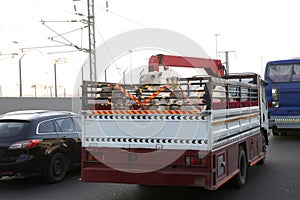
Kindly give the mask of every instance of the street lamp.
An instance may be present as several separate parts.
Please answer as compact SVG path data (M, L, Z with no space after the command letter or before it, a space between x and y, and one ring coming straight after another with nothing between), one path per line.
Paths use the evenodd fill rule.
M38 85L34 84L30 87L33 89L34 89L34 97L36 97L36 86Z
M57 63L61 62L59 63L65 63L66 61L66 59L64 58L59 58L55 60L54 63L54 83L55 97L57 97L57 71L56 67Z
M62 86L58 86L58 87L63 89L63 97L66 97L66 88Z
M25 52L19 59L19 96L22 97L22 65L21 61L22 59L26 54Z
M107 82L107 72L108 68L112 65L108 65L105 69L104 72L105 78L105 82Z
M52 85L48 85L50 86L46 86L49 88L50 92L50 97L52 97L52 90L53 86Z
M55 60L54 65L54 79L55 85L54 83L55 91L55 97L57 97L57 79L56 70L56 66L57 62Z
M216 48L215 46L216 50L216 59L218 56L218 36L220 36L219 32L218 34L215 34L215 42Z
M226 75L229 75L230 71L229 70L229 53L235 52L237 51L221 51L217 53L224 53L225 55L226 70Z
M132 72L132 50L129 50L130 58L130 75L131 85L133 81ZM125 72L127 70L126 68Z
M128 68L127 68L123 71L123 82L124 82L124 84L126 83L125 76L126 75L126 72ZM131 81L133 81L131 80ZM131 82L131 83L133 83Z
M126 79L125 74L126 76L126 72L128 69L127 67L122 73L123 83L125 84L126 83ZM120 68L118 67L116 68L119 70L123 69L122 68L121 66Z
M27 53L27 52L35 50L41 53L42 56L43 54L40 50L36 49L31 49L23 53L21 57L20 57L18 62L19 64L19 96L22 97L22 60ZM23 49L20 50L23 52Z

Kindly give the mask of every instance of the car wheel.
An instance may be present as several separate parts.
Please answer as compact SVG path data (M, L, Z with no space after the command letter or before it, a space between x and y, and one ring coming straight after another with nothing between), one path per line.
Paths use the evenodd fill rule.
M55 153L51 158L49 162L47 175L47 179L49 183L55 183L59 182L63 180L66 174L67 170L67 162L65 156L61 153Z
M236 179L235 181L236 185L238 188L242 188L245 185L247 176L247 166L246 155L244 150L243 147L239 147L238 164L239 173L236 175Z

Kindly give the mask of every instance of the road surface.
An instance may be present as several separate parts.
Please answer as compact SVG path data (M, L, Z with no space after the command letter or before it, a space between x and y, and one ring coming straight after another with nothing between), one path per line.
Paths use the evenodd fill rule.
M145 200L164 199L181 200L181 199L190 200L198 199L247 200L300 200L300 135L294 135L270 137L270 144L268 148L268 152L265 166L256 166L248 169L248 179L245 187L239 190L234 188L230 184L226 184L216 191L210 191L199 188L169 187L145 187L136 185L116 184L83 183L77 180L80 178L80 171L74 171L67 176L66 180L60 183L50 185L45 183L42 179L35 178L0 180L0 199L14 199L31 200L35 199L44 200L56 199L85 200L93 199L102 200Z

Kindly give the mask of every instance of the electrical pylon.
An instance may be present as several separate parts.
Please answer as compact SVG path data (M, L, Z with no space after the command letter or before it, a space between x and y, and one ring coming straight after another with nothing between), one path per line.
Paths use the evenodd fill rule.
M88 24L89 50L89 59L90 75L90 79L91 81L95 81L97 80L96 65L96 49L95 30L95 19L94 4L94 0L87 0L88 16Z

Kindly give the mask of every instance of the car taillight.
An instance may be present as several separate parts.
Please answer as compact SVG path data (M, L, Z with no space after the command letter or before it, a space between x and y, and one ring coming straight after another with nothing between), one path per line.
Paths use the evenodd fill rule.
M26 140L17 142L13 144L8 148L10 149L26 149L31 148L39 144L42 140L38 139L34 139L36 140Z

